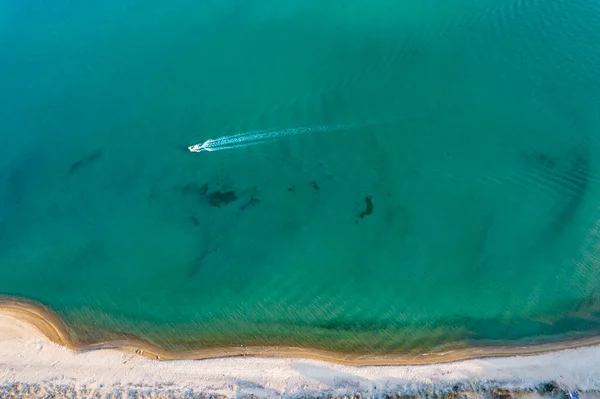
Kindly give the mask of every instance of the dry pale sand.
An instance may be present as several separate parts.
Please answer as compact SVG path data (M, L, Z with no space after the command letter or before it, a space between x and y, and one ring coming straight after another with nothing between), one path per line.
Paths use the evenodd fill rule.
M60 344L62 332L47 321L45 325L21 308L4 307L0 312L0 386L9 387L15 384L51 384L58 386L84 387L93 391L170 389L179 392L197 392L238 397L252 394L261 397L276 397L323 393L338 395L354 393L370 396L379 393L408 393L433 389L449 389L457 384L472 389L484 386L530 389L543 382L554 381L563 388L590 391L600 389L600 346L590 346L535 355L476 359L425 365L401 366L351 366L295 357L235 357L194 360L159 361L135 354L131 347L124 349L72 350Z

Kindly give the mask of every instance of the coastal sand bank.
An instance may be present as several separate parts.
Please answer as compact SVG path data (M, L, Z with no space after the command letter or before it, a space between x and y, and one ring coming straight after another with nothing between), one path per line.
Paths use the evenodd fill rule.
M278 353L276 348L264 349L266 356L222 357L228 355L239 355L246 351L251 352L256 349L221 349L196 353L213 358L201 360L156 361L148 357L168 358L163 354L122 342L122 349L91 350L120 344L101 344L91 348L79 347L66 335L60 320L52 320L53 314L43 315L40 309L27 304L4 302L0 314L0 385L52 383L56 385L83 386L98 390L133 387L137 389L168 389L190 390L224 396L256 395L262 397L276 397L324 392L335 395L361 392L365 395L381 392L414 392L421 389L444 389L459 384L470 387L491 382L512 388L531 389L537 385L552 380L563 387L584 390L600 390L600 346L591 346L550 352L536 355L483 358L425 365L397 366L356 366L342 365L343 357L333 358L338 364L319 360L326 355L298 349L282 348ZM135 355L135 349L148 350L147 357ZM345 361L358 363L361 359L353 358ZM438 355L446 361L449 355Z
M50 341L74 351L88 351L104 349L120 350L125 353L132 353L156 360L192 360L247 356L257 356L312 359L351 366L423 365L489 357L500 357L541 354L555 351L600 345L600 336L582 339L525 346L488 346L463 348L454 350L434 351L423 353L392 354L388 355L370 354L350 354L307 348L275 346L247 346L204 349L174 352L162 349L135 337L124 340L116 340L91 344L80 343L69 334L66 326L57 314L50 309L32 301L2 298L0 302L0 317L8 317L19 322L13 327L6 323L0 323L0 340L3 335L9 336L9 330L16 334L15 329L22 332L26 325L33 327Z

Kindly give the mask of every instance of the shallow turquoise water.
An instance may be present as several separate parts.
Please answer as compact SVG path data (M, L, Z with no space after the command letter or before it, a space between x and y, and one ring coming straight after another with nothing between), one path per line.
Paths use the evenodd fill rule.
M61 1L25 5L11 0L0 5L0 123L3 139L0 161L0 293L37 300L57 310L80 337L92 339L129 332L170 348L239 344L290 344L344 350L387 352L436 346L560 339L598 333L600 275L598 258L600 98L600 9L593 1L485 0L440 1L355 0L348 2L241 0L190 2L110 1L92 5ZM293 135L258 145L224 151L189 153L186 146L212 138L257 130L342 125L343 129Z

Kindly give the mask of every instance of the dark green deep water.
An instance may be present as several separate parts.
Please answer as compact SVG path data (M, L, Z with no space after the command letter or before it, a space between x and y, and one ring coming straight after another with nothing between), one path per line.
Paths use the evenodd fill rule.
M94 340L128 332L171 349L225 345L297 345L338 350L382 353L429 349L435 346L548 341L600 333L600 79L600 4L591 0L313 0L101 1L95 2L6 0L0 8L0 294L36 300L56 310L81 339ZM345 125L342 129L286 136L277 141L224 151L189 153L186 146L212 138L263 129L281 130L316 125Z

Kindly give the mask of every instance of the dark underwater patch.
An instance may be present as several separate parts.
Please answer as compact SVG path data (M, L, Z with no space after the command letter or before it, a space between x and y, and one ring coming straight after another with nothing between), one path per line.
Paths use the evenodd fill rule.
M103 153L103 149L98 149L92 153L73 163L70 168L68 174L72 174L80 170L85 168L94 163L100 159Z

